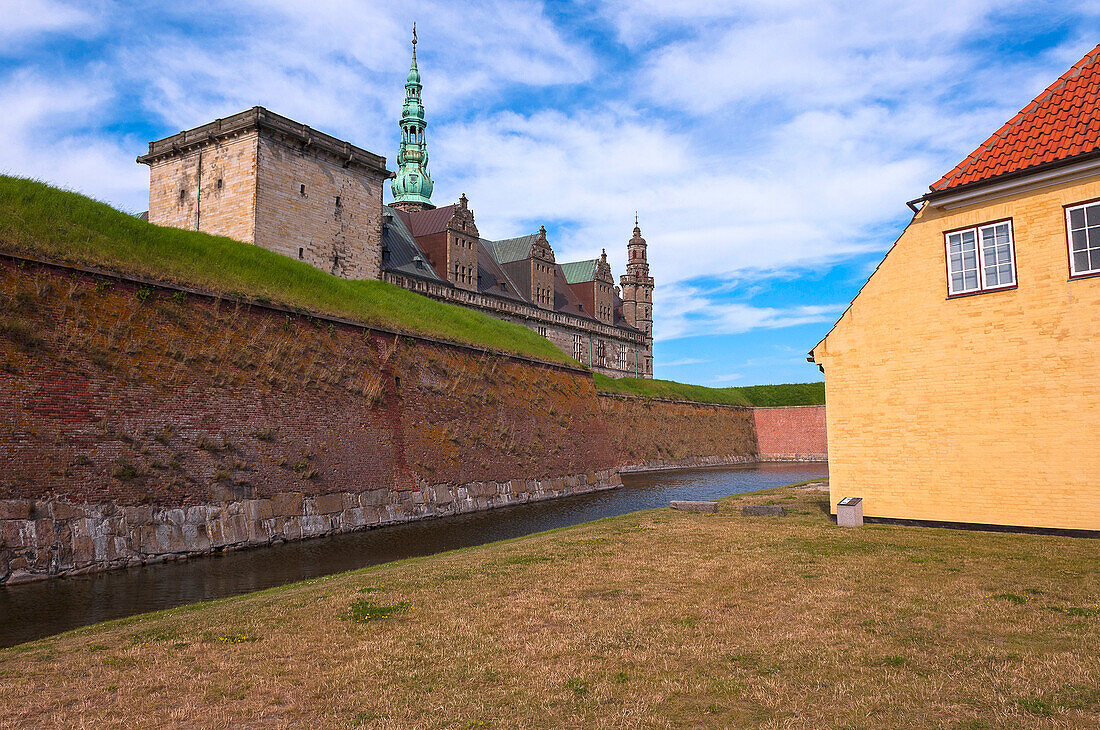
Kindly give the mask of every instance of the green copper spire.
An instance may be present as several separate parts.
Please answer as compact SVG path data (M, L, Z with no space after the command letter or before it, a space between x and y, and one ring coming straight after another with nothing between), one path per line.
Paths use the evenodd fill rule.
M424 135L426 125L421 97L422 87L416 59L416 31L414 23L412 42L412 60L405 87L406 95L400 124L402 136L397 160L398 171L391 185L395 203L400 207L415 209L433 208L430 198L434 185L428 170L428 157Z

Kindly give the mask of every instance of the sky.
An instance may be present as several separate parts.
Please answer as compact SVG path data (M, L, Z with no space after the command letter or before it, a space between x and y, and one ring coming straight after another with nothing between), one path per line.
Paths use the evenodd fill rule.
M134 161L150 141L259 105L384 156L394 169L412 22L416 22L435 203L444 206L466 193L483 237L499 239L530 233L545 225L559 262L594 257L606 249L616 275L621 274L637 210L657 286L654 297L655 377L716 386L819 380L805 355L831 327L912 216L906 206L1100 41L1100 7L1097 3L964 0L933 2L790 0L646 0L427 2L252 0L131 3L102 0L21 0L4 3L0 35L0 172L44 180L136 213L147 209L148 169Z

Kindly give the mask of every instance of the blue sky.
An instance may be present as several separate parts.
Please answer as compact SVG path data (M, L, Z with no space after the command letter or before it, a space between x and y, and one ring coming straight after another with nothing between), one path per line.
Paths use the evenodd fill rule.
M592 257L605 247L618 274L637 209L658 287L655 299L656 376L703 384L734 385L819 379L804 355L827 331L911 217L903 202L916 197L1100 40L1100 10L1090 2L890 2L618 0L582 2L348 2L261 0L162 2L154 14L147 3L25 0L5 6L0 26L0 172L44 179L136 212L146 209L148 170L133 161L152 140L259 104L383 155L393 163L409 48L409 26L416 19L436 202L444 205L466 192L484 236L504 239L546 226L560 261Z

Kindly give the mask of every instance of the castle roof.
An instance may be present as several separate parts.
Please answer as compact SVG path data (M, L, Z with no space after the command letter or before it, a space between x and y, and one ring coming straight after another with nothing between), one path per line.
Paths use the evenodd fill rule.
M594 281L597 267L598 259L575 261L560 264L567 282L571 284Z
M527 302L526 298L494 257L487 244L492 243L483 239L479 239L477 250L478 264L478 287L480 291L523 302Z
M538 233L497 241L486 241L490 247L494 256L501 264L505 264L530 258L532 247L538 238Z
M383 262L383 268L426 279L442 281L417 244L401 212L388 206L383 206L383 214L384 222L382 236L382 247L387 252ZM419 258L420 266L416 265Z
M974 184L1007 174L1021 172L1045 163L1053 163L1100 151L1100 45L1098 45L999 129L953 169L929 187L935 193Z
M417 211L400 211L405 222L414 237L419 237L443 232L453 215L457 204L452 204L443 207Z
M584 310L582 302L569 284L561 264L556 264L554 271L554 293L555 297L554 306L555 310L595 320L592 314Z

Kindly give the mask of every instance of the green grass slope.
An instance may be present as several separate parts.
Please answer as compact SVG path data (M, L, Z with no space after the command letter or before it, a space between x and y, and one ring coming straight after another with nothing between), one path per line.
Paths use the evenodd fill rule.
M545 339L526 327L498 320L466 308L440 303L384 282L340 279L294 259L224 237L153 225L82 195L23 178L0 176L0 251L97 268L222 294L228 294L355 320L371 325L420 334L559 363L578 364Z
M655 379L651 380L631 378L615 379L596 373L594 377L597 389L604 392L628 395L731 405L752 406L773 406L818 405L825 403L824 383L820 382L717 388L713 388Z

